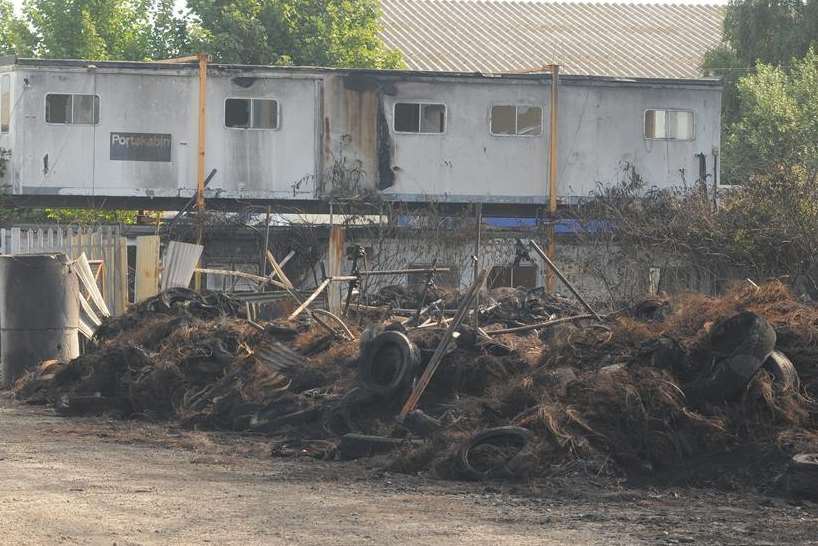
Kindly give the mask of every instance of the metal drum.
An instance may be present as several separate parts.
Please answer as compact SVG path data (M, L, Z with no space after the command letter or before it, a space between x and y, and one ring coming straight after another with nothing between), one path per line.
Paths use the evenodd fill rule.
M78 326L79 317L78 280L70 268L66 256L61 254L0 256L0 386L9 386L26 371L49 359L69 360L79 355Z

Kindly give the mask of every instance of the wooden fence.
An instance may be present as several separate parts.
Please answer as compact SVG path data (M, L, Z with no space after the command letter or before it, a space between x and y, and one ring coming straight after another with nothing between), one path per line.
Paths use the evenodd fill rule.
M122 314L129 303L127 239L121 236L118 226L106 226L94 228L55 226L43 227L13 227L0 229L0 253L14 255L48 253L64 253L71 259L76 259L84 252L97 276L97 281L106 303L114 315Z

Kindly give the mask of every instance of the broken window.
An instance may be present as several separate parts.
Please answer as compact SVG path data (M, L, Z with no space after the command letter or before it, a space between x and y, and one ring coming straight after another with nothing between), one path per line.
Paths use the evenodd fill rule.
M442 104L408 103L396 103L394 109L394 129L396 132L413 133L443 133L445 130L446 116L446 107Z
M100 100L97 95L76 94L46 94L46 122L58 124L95 124L99 123Z
M542 135L542 108L538 106L512 105L497 105L492 107L491 114L491 134L498 135L537 136Z
M693 112L680 110L653 110L646 110L644 116L644 136L648 139L679 140L694 140L694 123Z
M0 132L4 133L9 132L11 107L10 86L10 75L3 75L0 79Z
M227 99L225 102L225 126L232 128L261 129L278 129L278 122L279 114L277 101L270 99Z

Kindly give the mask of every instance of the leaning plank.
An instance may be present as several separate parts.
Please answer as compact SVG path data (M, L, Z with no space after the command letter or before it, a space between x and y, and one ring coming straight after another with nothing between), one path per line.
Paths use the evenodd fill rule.
M87 323L92 325L95 327L101 325L101 321L85 297L80 293L78 295L80 304L84 317L87 318Z
M271 266L275 274L282 283L286 285L285 287L290 289L295 288L291 282L288 278L279 264L275 259L272 253L267 249L267 259Z
M106 317L111 315L110 311L104 300L96 282L88 260L84 252L75 260L77 274L80 281L91 300L97 308L100 314Z
M96 329L86 322L83 317L80 317L78 324L78 329L80 333L88 339L92 340Z
M446 351L455 332L459 327L477 294L485 282L489 270L482 270L460 305L455 316L438 345L423 373L417 382L412 392L400 412L399 419L405 418L410 412L414 410L421 396L430 382Z
M288 320L293 320L305 310L332 281L333 279L329 278L324 280L306 300L288 317Z

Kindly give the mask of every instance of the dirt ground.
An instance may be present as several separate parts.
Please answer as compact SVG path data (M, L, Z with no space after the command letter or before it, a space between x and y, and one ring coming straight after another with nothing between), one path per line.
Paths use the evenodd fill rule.
M245 436L183 431L171 426L97 419L62 419L46 409L22 406L0 398L0 537L3 544L409 544L607 544L818 544L818 505L789 502L785 499L704 489L634 489L554 480L536 485L464 484L382 472L372 461L334 462L270 457L269 440Z

